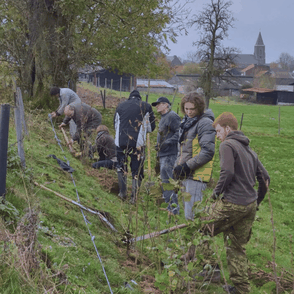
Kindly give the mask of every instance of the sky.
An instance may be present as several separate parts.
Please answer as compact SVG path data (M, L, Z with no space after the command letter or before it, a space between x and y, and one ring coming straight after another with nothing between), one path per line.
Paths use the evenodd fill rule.
M254 46L257 40L259 32L261 33L265 47L266 57L266 63L278 61L280 54L284 52L294 56L294 40L293 36L294 16L294 0L232 0L233 4L230 8L235 19L234 28L230 28L228 38L223 41L223 45L238 48L242 54L253 54L254 50ZM169 56L177 55L185 60L188 52L195 52L197 48L191 44L198 39L199 34L194 27L189 29L188 35L178 36L176 45L169 41L168 46L170 49ZM193 4L187 5L191 10L191 16L200 12L205 4L209 4L211 0L195 0ZM186 0L180 0L182 3Z

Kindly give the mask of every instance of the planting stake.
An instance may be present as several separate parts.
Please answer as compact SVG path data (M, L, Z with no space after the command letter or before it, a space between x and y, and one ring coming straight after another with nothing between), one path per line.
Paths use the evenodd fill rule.
M64 136L66 142L69 148L71 153L75 153L75 151L72 146L73 145L69 144L69 140L64 129L61 127L62 132Z
M86 207L75 201L70 199L63 195L48 188L36 182L34 182L35 185L47 191L49 191L53 193L57 196L68 202L69 202L79 207L84 210L96 215L100 218L100 220L106 223L113 231L117 232L117 231L111 223L99 212L93 209Z
M150 233L136 238L133 238L129 240L131 243L134 242L145 240L152 238L157 237L164 234L174 231L174 230L183 228L188 226L188 224L183 224L179 225L172 227L168 229L163 230Z

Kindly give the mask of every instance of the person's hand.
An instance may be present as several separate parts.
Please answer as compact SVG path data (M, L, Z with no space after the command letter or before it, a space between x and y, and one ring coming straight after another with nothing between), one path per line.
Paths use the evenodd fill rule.
M51 116L52 118L56 117L56 112L55 111L51 113Z
M157 152L159 151L159 148L157 144L154 146L154 147Z
M181 165L177 165L174 169L173 171L175 179L178 179L180 176L185 177L190 174L191 170L186 163L185 163Z
M67 125L63 123L62 122L59 126L60 129L65 126Z

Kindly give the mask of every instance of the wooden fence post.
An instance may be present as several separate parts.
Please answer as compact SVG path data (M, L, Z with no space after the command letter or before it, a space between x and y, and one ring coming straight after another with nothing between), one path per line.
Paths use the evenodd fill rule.
M111 79L111 95L112 93L113 81L113 79Z
M122 84L122 77L120 77L120 98L121 98Z
M278 133L280 136L280 106L279 109L279 126Z
M105 78L105 85L104 87L106 90L107 86L107 78Z
M14 110L15 118L15 125L17 137L18 153L18 154L20 158L22 168L25 168L26 166L25 161L25 157L23 143L23 137L22 127L21 114L21 110L18 104L18 96L16 92L15 94L15 106Z
M240 130L241 130L243 119L243 117L244 113L242 113L240 126Z
M0 197L1 197L5 198L6 188L6 181L7 159L8 141L9 127L10 105L8 104L2 104L1 106L0 123L0 174Z

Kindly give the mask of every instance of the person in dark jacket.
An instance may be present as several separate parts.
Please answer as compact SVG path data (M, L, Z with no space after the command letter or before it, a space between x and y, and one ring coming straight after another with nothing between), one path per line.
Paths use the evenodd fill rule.
M115 138L115 142L117 153L118 166L117 171L120 191L118 196L124 200L127 198L127 193L126 178L127 168L126 164L128 155L132 159L130 164L132 175L132 189L131 202L135 204L138 189L144 176L144 154L146 142L146 134L153 131L155 128L155 120L151 105L143 101L142 100L140 94L136 89L130 93L129 99L119 104L117 108L114 116Z
M68 124L72 118L77 126L77 130L70 141L71 146L75 140L81 143L81 135L83 131L84 136L88 137L91 135L92 131L97 129L100 124L102 120L102 117L99 111L84 103L79 103L77 104L73 103L66 106L64 112L66 116L63 121L59 126L60 128Z
M178 144L179 128L181 120L179 116L175 112L171 110L171 104L167 97L159 97L155 103L154 101L151 105L157 108L157 112L161 114L161 118L158 127L156 150L157 150L157 157L159 158L160 174L161 180L163 184L163 196L166 203L169 203L168 210L175 214L179 214L179 207L178 203L177 194L172 190L168 190L164 189L164 183L170 183L169 179L173 177L173 170L174 164L176 160L178 151ZM173 204L176 204L175 208Z
M194 203L202 200L202 191L206 189L207 184L210 180L212 172L214 154L215 152L215 130L212 125L214 120L214 113L209 109L204 112L205 106L204 99L195 92L190 92L182 98L181 105L181 109L185 116L180 124L179 137L178 154L174 169L174 175L175 179L181 179L185 191L191 195L190 201L184 201L185 219L194 219L193 207Z
M238 127L238 121L232 113L224 112L215 121L213 125L217 133L217 138L222 141L219 150L221 171L219 179L213 192L212 199L216 200L208 210L208 216L203 219L210 221L202 229L202 233L214 236L220 233L224 234L225 245L228 265L229 266L230 278L234 285L225 287L229 293L250 293L250 286L248 278L248 264L246 255L246 251L244 247L250 239L253 224L257 208L263 200L268 188L270 178L268 173L258 158L257 154L249 147L249 140L241 131L237 131ZM256 182L256 178L259 184L257 192L254 188ZM210 251L205 253L208 258L212 256Z
M95 150L96 151L98 152L99 158L98 162L92 164L92 167L98 169L101 167L104 167L110 169L114 169L117 167L116 148L115 143L113 138L109 133L109 129L104 125L99 125L96 131L97 131L97 135L95 143L96 143Z

